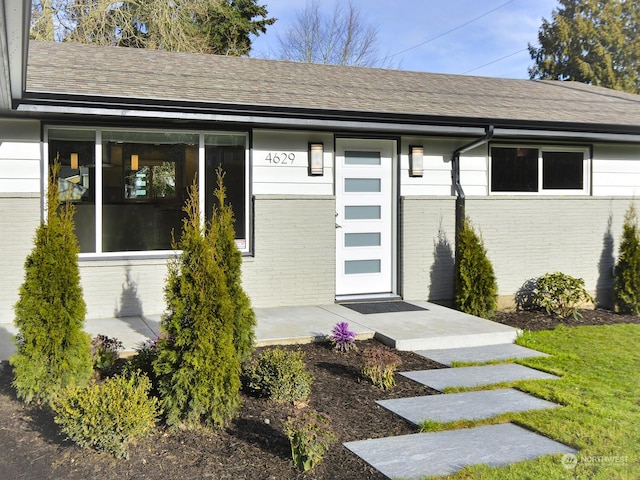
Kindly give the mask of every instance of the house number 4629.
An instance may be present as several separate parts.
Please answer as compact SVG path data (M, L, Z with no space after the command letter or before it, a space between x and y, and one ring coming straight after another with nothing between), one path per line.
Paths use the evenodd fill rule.
M270 152L265 156L265 161L270 164L277 165L292 165L295 160L295 153L291 152Z

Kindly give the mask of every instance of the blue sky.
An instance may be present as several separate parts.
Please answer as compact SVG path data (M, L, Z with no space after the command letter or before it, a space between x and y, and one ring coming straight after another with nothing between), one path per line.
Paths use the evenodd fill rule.
M527 43L536 44L538 31L543 17L551 20L551 14L558 4L557 0L352 0L358 6L364 19L378 29L379 51L384 55L392 56L393 66L405 70L510 78L528 78L528 69L533 63L527 49ZM252 57L277 58L278 36L283 36L295 18L298 10L304 7L306 0L263 0L257 3L266 5L270 15L277 18L276 23L268 28L267 33L253 40ZM320 0L322 7L332 12L334 6L334 0Z

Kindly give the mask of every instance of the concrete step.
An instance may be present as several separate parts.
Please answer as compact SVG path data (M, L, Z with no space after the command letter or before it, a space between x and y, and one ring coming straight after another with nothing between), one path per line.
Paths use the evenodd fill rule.
M344 444L348 449L385 475L390 478L417 479L429 476L440 476L454 473L466 466L480 464L486 464L497 467L532 459L551 454L577 454L576 450L563 444L513 424L490 425L467 429L408 435L350 442Z
M557 376L517 364L498 364L491 365L440 369L419 371L401 372L402 375L415 381L440 391L451 387L469 388L521 380L540 379L559 379Z
M454 362L481 363L493 361L499 361L535 357L544 357L548 356L547 354L511 343L503 343L505 344L488 345L460 348L442 348L416 351L415 353L435 361L444 365L450 366Z
M544 400L514 389L509 388L481 391L475 391L451 394L414 397L377 401L378 404L396 414L417 425L426 420L430 420L443 423L461 420L479 420L491 418L504 413L512 413L533 410L556 408L557 404Z

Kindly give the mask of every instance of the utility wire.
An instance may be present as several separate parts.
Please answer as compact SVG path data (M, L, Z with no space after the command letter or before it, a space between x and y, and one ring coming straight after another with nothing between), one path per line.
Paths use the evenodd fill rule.
M479 16L474 18L451 29L426 40L420 43L406 49L385 57L385 60L390 59L401 54L409 51L419 47L433 41L457 30L484 17L505 6L511 3L516 0L508 0L508 1L496 7L491 10L486 12Z
M524 48L512 53L492 61L471 69L461 73L461 75L464 75L474 71L493 64L528 50L528 48Z

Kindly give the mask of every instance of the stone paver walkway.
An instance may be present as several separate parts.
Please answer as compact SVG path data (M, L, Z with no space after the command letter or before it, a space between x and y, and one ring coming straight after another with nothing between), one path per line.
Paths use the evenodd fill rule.
M346 447L389 478L417 479L454 473L466 466L485 464L492 466L502 466L551 454L577 454L575 449L514 424L507 423L468 428L366 440L345 443ZM504 413L560 407L555 403L540 399L512 388L495 389L379 401L378 404L415 424L428 420L443 423L461 420L485 420ZM409 372L401 373L406 377L440 391L448 387L471 388L521 380L539 379L554 380L557 376L516 364L507 363ZM490 345L485 347L457 348L447 352L440 350L419 351L422 355L442 363L503 360L524 356L539 356L544 354L513 345Z
M544 455L562 453L577 453L574 449L518 426L508 424L490 425L465 429L390 437L346 443L346 447L389 478L418 479L429 476L452 474L468 465L487 464L494 467L537 458Z
M535 357L544 357L549 355L542 352L524 347L516 344L509 343L507 344L487 345L487 346L423 350L415 351L415 353L445 365L450 366L454 362L481 363L493 361L504 361L508 360Z
M497 364L491 365L453 368L406 372L400 374L415 381L440 391L446 388L470 388L521 380L540 379L556 379L560 377L517 364Z
M541 399L515 389L508 388L491 390L475 391L441 395L434 395L378 401L378 404L413 423L419 425L422 421L429 420L442 423L463 420L478 420L487 419L508 412L512 413L533 410L556 408L558 404Z

